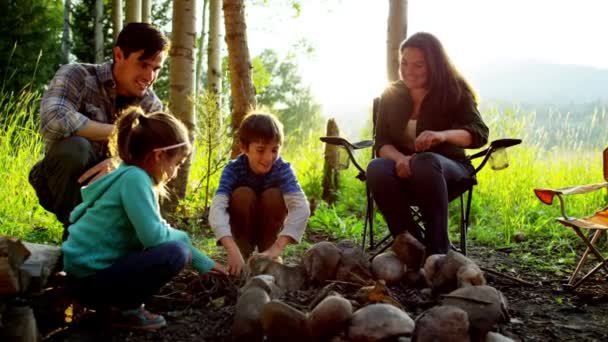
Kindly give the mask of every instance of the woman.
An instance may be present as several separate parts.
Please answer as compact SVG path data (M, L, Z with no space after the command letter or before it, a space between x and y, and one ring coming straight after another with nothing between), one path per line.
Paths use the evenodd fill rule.
M378 158L371 161L367 169L367 180L378 208L382 213L393 236L407 231L421 240L420 234L409 210L403 209L418 205L426 230L425 237L426 255L447 253L450 246L447 232L448 214L448 202L474 183L473 167L465 157L464 148L477 148L486 144L489 130L481 119L473 90L452 64L439 40L431 34L421 32L413 35L401 44L400 80L393 83L384 91L380 99L375 135L375 150Z

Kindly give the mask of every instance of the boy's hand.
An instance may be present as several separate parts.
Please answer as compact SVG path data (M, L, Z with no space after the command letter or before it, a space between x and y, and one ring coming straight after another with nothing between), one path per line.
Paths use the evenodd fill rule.
M232 276L238 276L242 273L244 266L244 260L239 250L237 248L237 250L231 253L229 251L228 256L228 273Z
M258 257L262 257L270 259L275 259L282 254L283 249L276 246L274 243L271 247L257 255Z
M242 272L244 268L244 260L242 255L233 237L229 236L225 236L220 239L220 242L224 247L227 253L228 261L228 273L233 276L239 276Z
M259 254L260 257L264 257L272 259L275 259L281 255L285 247L289 244L295 242L291 237L284 235L280 235L271 247Z

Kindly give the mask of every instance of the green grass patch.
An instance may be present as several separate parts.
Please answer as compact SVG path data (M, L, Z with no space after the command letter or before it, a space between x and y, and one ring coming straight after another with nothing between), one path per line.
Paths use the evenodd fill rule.
M511 247L513 255L524 265L558 273L572 267L583 246L573 232L556 223L553 219L560 215L558 203L548 207L536 199L532 190L537 187L553 188L599 182L603 181L601 153L603 142L608 141L608 129L603 125L595 125L591 131L592 124L571 126L567 118L554 117L553 122L563 121L563 125L549 133L542 128L532 128L536 119L534 113L521 113L514 111L490 111L483 114L491 132L491 139L510 137L523 138L523 144L508 149L510 165L506 170L495 171L488 167L480 172L473 196L469 237L474 243L495 247ZM0 101L0 199L0 234L16 236L30 241L59 243L62 229L54 216L40 207L36 196L27 179L29 169L43 156L43 145L38 129L38 110L40 94L24 92L20 94L1 94ZM319 139L320 133L306 138L286 139L283 151L283 158L291 163L306 194L318 204L309 222L309 230L336 240L351 239L360 242L366 204L364 183L356 179L356 170L352 167L341 172L341 184L336 203L329 205L320 199L322 192L323 146ZM171 221L193 235L196 244L213 256L223 254L222 248L218 248L207 222L207 209L218 183L222 164L227 160L225 154L213 149L227 150L228 141L213 140L214 146L204 129L198 132L187 197L182 202ZM568 214L575 217L589 214L606 204L606 193L600 191L592 194L567 197ZM456 242L458 236L459 209L456 201L450 204L450 233ZM376 213L374 221L377 237L388 231L380 213ZM299 245L287 247L287 255L301 254L310 244L309 240ZM512 235L522 231L528 239L519 245L512 242ZM369 150L358 151L357 159L365 166L369 158ZM605 122L606 114L605 109L594 116L594 122ZM548 136L556 137L556 131L564 137L556 143L548 143ZM606 138L599 142L590 140L589 136ZM605 127L599 132L597 126Z

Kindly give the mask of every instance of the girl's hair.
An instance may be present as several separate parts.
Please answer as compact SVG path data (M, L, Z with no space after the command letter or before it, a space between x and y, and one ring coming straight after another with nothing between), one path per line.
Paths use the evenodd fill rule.
M246 115L241 122L238 133L240 143L247 149L251 143L258 142L268 143L275 142L282 146L284 136L283 129L283 125L275 115L269 113L253 112Z
M400 48L400 52L402 55L405 48L417 48L422 51L426 60L427 68L428 92L438 97L440 106L444 110L460 102L465 97L472 101L476 101L476 96L472 88L452 63L440 41L434 35L424 32L418 32L411 36L401 43Z
M144 114L140 107L128 107L123 111L117 124L117 134L116 139L118 153L123 162L128 165L140 164L151 151L168 147L179 144L185 143L184 145L164 150L170 158L179 154L185 156L190 153L191 147L187 130L184 124L172 115L160 112L156 112L149 114Z

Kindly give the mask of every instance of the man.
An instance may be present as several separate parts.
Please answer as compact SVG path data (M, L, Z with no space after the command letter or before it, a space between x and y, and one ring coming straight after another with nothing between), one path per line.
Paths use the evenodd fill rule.
M49 211L54 213L64 226L63 240L67 239L67 228L69 224L69 215L73 208L81 202L80 188L92 182L111 171L114 166L108 146L108 141L115 127L114 123L121 110L130 105L140 105L145 112L162 111L162 104L150 87L155 81L167 55L170 45L169 40L154 26L144 23L129 23L120 33L113 51L113 61L98 65L74 63L62 66L55 75L41 101L41 133L45 142L45 157L30 170L29 180L36 191L40 204Z

